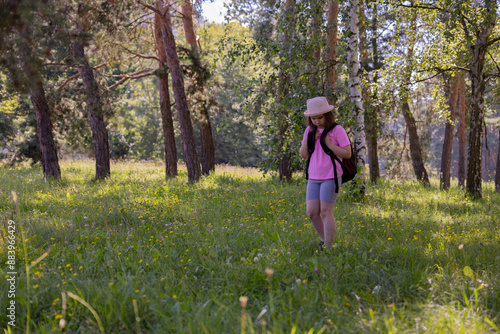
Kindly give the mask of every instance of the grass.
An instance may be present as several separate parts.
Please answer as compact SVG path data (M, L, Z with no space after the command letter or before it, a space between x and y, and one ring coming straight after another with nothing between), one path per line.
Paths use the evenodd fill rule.
M376 186L369 186L363 203L355 202L343 188L335 210L338 226L336 245L331 251L318 251L318 239L305 213L305 181L298 175L292 183L281 183L271 176L263 177L257 170L218 166L216 172L195 184L188 184L185 168L175 180L165 180L163 164L149 162L113 164L111 179L93 182L94 162L65 161L62 165L63 180L50 184L44 183L39 169L24 167L0 170L0 212L3 223L0 256L7 262L7 221L12 218L16 223L17 310L15 332L48 333L64 331L70 333L343 333L435 333L475 333L498 332L500 325L500 198L490 182L483 187L483 200L469 201L456 185L448 192L441 192L435 180L430 190L413 182L383 180ZM7 329L8 271L6 264L0 267L0 328ZM17 194L17 203L13 199L12 190Z

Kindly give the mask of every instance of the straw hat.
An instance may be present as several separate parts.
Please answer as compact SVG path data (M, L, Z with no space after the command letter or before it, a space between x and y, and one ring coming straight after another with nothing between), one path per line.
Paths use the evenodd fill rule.
M305 116L310 117L319 115L332 111L334 108L334 106L329 104L326 98L322 96L318 97L315 97L311 99L307 100L307 109L304 113Z

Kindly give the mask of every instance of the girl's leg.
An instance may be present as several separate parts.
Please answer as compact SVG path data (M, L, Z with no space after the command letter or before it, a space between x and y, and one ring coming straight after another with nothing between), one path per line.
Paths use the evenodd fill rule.
M327 248L333 246L336 230L336 221L333 215L333 211L334 209L335 203L331 203L322 201L320 203L320 208L323 226L324 231L323 232L325 245Z
M325 232L323 219L321 215L321 209L320 202L319 198L314 200L308 200L306 201L307 213L314 227L318 233L322 241L325 237L324 230Z

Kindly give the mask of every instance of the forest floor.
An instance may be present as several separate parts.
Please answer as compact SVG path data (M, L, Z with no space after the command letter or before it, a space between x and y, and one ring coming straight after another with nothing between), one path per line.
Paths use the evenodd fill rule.
M499 332L500 323L500 195L494 192L493 183L483 183L483 199L474 201L466 198L455 182L449 192L440 191L437 181L432 179L432 188L424 188L415 182L382 179L377 186L369 185L363 202L355 200L347 184L342 188L335 210L338 226L335 247L323 252L318 247L319 240L305 212L305 179L299 174L291 183L279 182L274 176L264 176L256 169L217 166L216 172L193 184L187 182L187 172L182 168L177 179L165 180L164 164L149 162L121 162L112 164L112 177L103 181L93 181L94 161L63 161L61 181L44 183L39 168L0 169L0 211L2 226L0 236L0 257L5 260L0 268L0 328L6 329L10 322L13 332L48 333L63 331L70 333L381 333L474 333Z

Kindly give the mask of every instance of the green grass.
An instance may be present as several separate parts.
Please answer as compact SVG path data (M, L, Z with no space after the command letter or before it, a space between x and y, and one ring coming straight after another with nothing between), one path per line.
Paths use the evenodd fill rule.
M104 333L381 333L475 333L498 332L500 327L500 197L489 183L484 185L482 201L469 201L456 185L448 192L441 192L435 180L430 190L413 182L382 180L378 186L369 186L364 203L355 202L343 187L335 210L338 226L335 249L319 253L317 236L305 213L305 181L298 175L292 183L281 183L271 176L264 177L256 170L218 166L216 172L195 184L188 184L184 168L177 179L165 181L162 163L117 163L112 166L112 178L99 182L93 182L94 162L64 162L62 166L63 180L50 184L44 183L39 168L0 169L0 212L3 223L0 257L7 262L6 224L9 218L16 222L17 260L17 303L15 332L26 332L29 304L29 326L32 333L49 333L61 331L60 322L64 318L66 333L99 333L101 321ZM7 328L7 267L6 263L0 267L0 328ZM28 281L25 268L49 250L48 255L30 269ZM245 309L239 301L242 296L249 297ZM17 209L11 192L17 193Z

